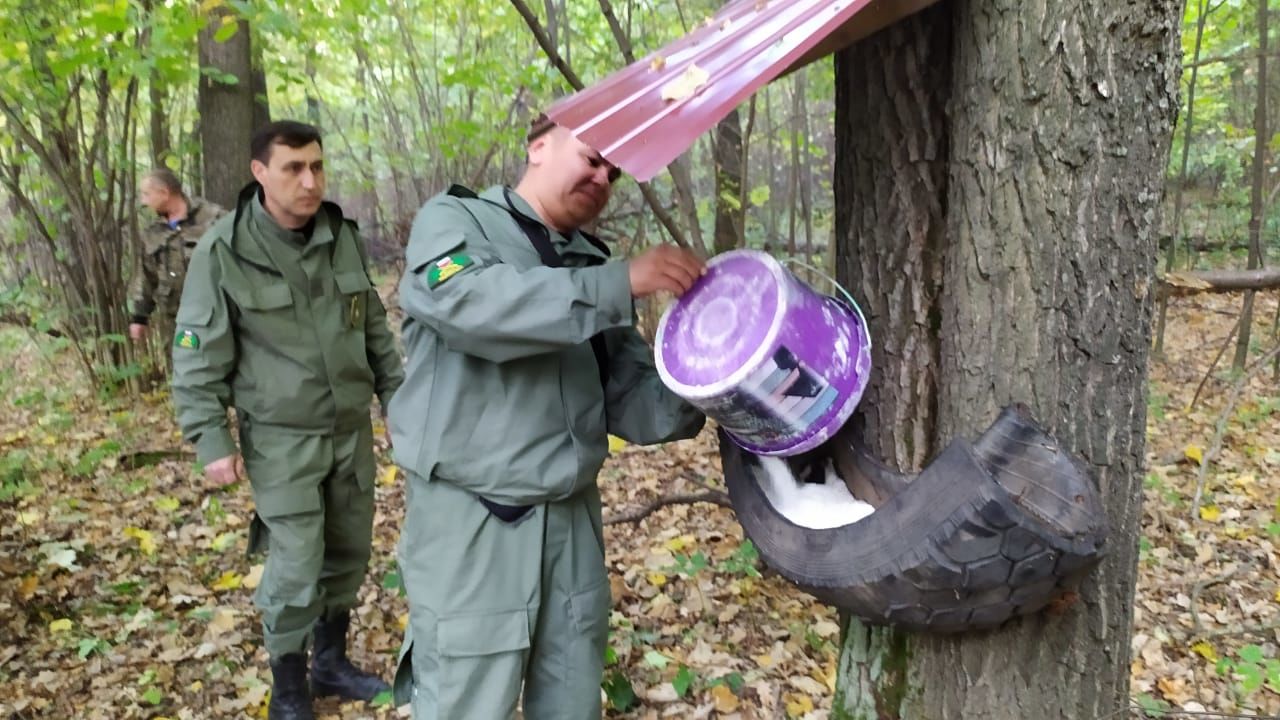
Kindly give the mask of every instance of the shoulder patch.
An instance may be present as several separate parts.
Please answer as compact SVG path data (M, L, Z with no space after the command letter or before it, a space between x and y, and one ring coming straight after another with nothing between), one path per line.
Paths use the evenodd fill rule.
M174 346L180 348L194 350L199 349L201 343L199 337L195 332L188 330L179 330L174 341Z
M433 289L474 264L474 260L468 254L449 254L433 262L431 267L427 274L427 284L429 289Z

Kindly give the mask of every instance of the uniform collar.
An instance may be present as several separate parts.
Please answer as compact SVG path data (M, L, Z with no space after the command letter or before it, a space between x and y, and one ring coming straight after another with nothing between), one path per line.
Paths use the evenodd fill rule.
M312 229L309 239L304 233L297 230L283 228L270 214L263 205L262 194L260 189L250 197L245 199L248 205L247 214L251 230L264 240L282 242L297 248L321 245L332 242L334 238L327 224L320 215L325 211L324 205L312 220Z
M511 187L496 184L481 193L481 198L497 205L511 209L546 228L553 244L560 248L560 252L593 256L607 259L609 255L586 239L581 231L577 229L563 233L547 225L533 209L531 205Z

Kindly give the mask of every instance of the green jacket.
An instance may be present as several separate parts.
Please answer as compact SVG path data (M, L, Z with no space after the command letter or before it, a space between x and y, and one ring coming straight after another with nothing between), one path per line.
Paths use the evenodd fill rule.
M316 216L309 241L300 233L283 229L268 215L258 198L258 185L252 182L241 194L236 213L223 218L201 239L192 258L178 316L174 350L173 400L184 436L196 445L199 461L208 462L236 452L227 424L225 408L234 405L240 420L311 434L346 432L367 423L372 394L376 393L385 409L403 378L402 364L381 301L367 273L363 246L354 223L344 219L338 206L326 202Z
M198 241L219 218L227 212L215 203L196 198L189 201L187 216L174 227L162 219L157 219L142 230L142 253L139 270L135 275L129 289L130 307L133 322L145 324L154 312L158 312L172 320L176 313L181 294L187 267Z
M405 314L402 337L407 353L406 384L393 400L389 415L397 462L423 478L438 478L500 503L518 505L562 500L593 484L608 451L608 432L642 445L693 436L703 427L704 415L662 385L653 366L651 349L633 327L634 317L627 262L601 263L608 256L577 231L567 237L549 228L550 238L567 267L547 268L506 207L506 196L526 218L538 217L518 195L493 186L477 200L441 195L432 198L416 216L406 252L407 269L400 285L400 301ZM603 331L608 351L608 385L603 389L590 338Z

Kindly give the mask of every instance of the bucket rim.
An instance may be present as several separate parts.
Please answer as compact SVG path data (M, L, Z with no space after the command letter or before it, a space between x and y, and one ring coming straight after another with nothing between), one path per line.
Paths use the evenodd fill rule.
M746 257L761 262L777 282L779 296L767 333L752 354L724 378L712 383L700 385L689 385L674 378L667 367L662 350L663 344L671 315L679 305L678 301L668 306L660 319L655 339L655 354L657 370L663 383L672 391L688 400L703 400L715 397L740 384L763 362L781 330L781 320L790 304L794 290L792 283L796 281L776 258L762 251L746 248L725 251L706 262L709 269L731 259Z

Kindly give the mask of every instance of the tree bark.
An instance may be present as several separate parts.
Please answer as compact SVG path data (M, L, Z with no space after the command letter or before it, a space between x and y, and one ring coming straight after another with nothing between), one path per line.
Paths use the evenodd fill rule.
M238 192L250 178L249 167L249 144L254 128L256 105L254 95L252 52L249 27L247 21L234 19L233 11L224 5L217 5L210 11L208 24L201 30L198 40L198 55L201 68L209 68L236 78L235 83L224 82L205 73L201 74L197 101L203 159L203 189L206 198L224 207L234 207ZM224 22L236 22L239 29L222 43L215 41L215 35Z
M1109 556L1080 588L1080 601L1060 616L1028 616L995 631L951 636L910 634L849 622L842 651L836 718L991 719L1114 717L1128 707L1129 648L1145 436L1146 363L1151 339L1152 286L1160 192L1176 105L1181 3L1165 0L1119 6L1099 0L1031 4L1009 0L961 0L936 6L842 53L838 66L836 193L839 273L855 295L866 300L874 350L872 386L860 407L863 435L888 463L913 469L956 436L972 437L1009 402L1026 402L1044 426L1096 473L1111 526Z
M1265 213L1263 201L1263 187L1266 175L1267 145L1270 139L1267 108L1268 44L1268 0L1257 0L1257 16L1259 39L1257 81L1257 95L1254 117L1254 128L1255 140L1251 194L1251 214L1248 227L1249 239L1248 270L1260 269L1264 263L1264 250L1261 240L1261 230ZM1254 299L1254 291L1246 290L1243 299L1233 369L1238 372L1243 370L1247 362L1251 337Z

